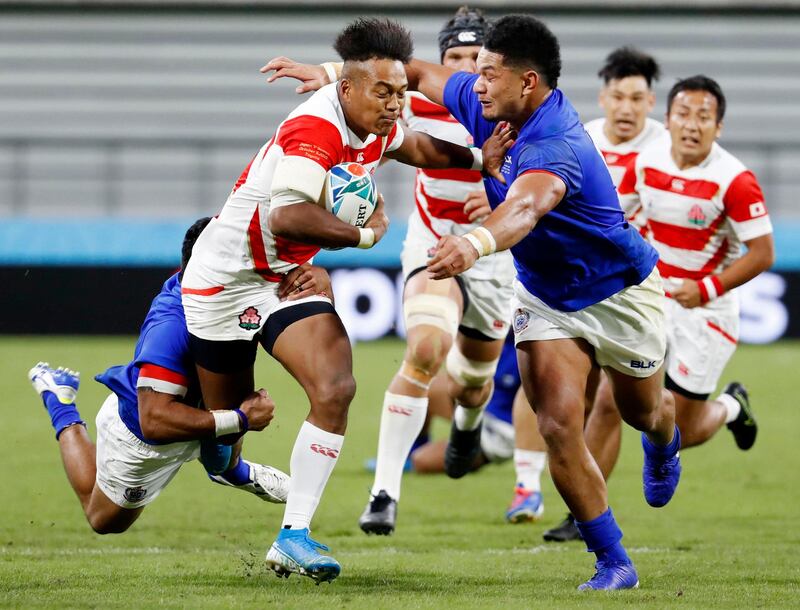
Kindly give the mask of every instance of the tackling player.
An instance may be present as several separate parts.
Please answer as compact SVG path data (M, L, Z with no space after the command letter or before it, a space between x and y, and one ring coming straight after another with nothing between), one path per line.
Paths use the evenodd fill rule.
M273 417L274 404L264 390L252 393L236 409L224 414L209 412L197 407L200 399L199 389L188 349L188 336L180 300L180 272L168 279L154 300L142 327L133 360L127 365L113 367L95 378L113 390L97 414L97 446L92 442L75 404L80 379L78 373L63 368L53 369L41 362L31 369L28 377L44 402L55 431L67 477L93 530L101 534L126 532L149 503L156 499L184 463L200 456L213 481L246 490L270 502L285 503L289 477L275 468L249 462L239 457L242 442L237 442L232 455L231 447L219 444L220 439L229 444L237 438L219 439L215 418L229 415L247 421L250 430L259 431L265 428ZM195 240L210 219L198 220L187 232L182 249L182 269L186 265Z
M638 154L647 146L660 138L667 138L667 133L662 123L648 117L655 104L654 82L659 78L660 68L653 57L631 47L623 47L610 52L597 75L604 81L599 94L599 104L605 113L604 117L586 123L584 127L602 153L614 184L618 189L626 169L633 165ZM598 388L587 396L591 408L585 431L586 443L605 478L608 474L619 451L621 439L621 418L614 404L607 378L601 374ZM564 541L580 539L580 534L574 523L574 517L570 513L559 525L542 533L546 541ZM619 199L629 222L644 232L645 219L638 202L626 196Z
M373 172L384 155L418 167L480 169L480 152L401 128L397 123L405 100L407 80L403 66L410 58L413 46L408 32L392 20L358 19L340 33L334 46L344 61L341 81L319 91L289 114L241 175L220 214L213 219L196 244L183 286L183 304L204 401L213 409L236 404L253 389L253 367L259 343L298 380L310 400L310 412L297 437L291 457L291 480L284 518L278 537L267 554L267 564L280 576L295 572L323 582L337 578L341 568L334 558L319 552L328 548L310 538L309 525L342 448L349 404L355 394L350 341L329 299L322 295L281 303L277 288L284 274L313 257L321 247L372 247L384 234L388 224L381 201L364 228L352 227L318 205L328 169L341 162L356 162Z
M757 427L744 386L732 381L715 400L708 400L735 349L739 332L739 304L735 289L769 268L775 262L772 229L762 191L753 173L716 142L721 132L727 102L719 85L713 79L700 75L678 81L669 92L666 119L670 137L645 149L624 175L619 192L644 209L650 240L661 256L658 265L667 288L663 305L666 315L668 344L666 386L675 398L677 421L681 431L683 449L704 443L726 424L739 448L747 451L756 441ZM596 405L608 413L601 418L589 420L586 432L600 438L612 438L618 434L613 401ZM600 452L608 453L608 475L617 461L618 447L600 446Z
M584 393L594 367L603 366L610 378L618 406L629 424L643 431L645 499L653 506L664 506L673 496L680 477L680 434L674 422L674 405L668 392L662 392L662 364L666 345L660 301L663 288L655 266L657 254L625 220L604 161L583 128L575 110L557 86L561 65L558 41L543 23L527 15L501 17L490 29L478 57L478 75L455 73L443 66L415 60L406 65L409 84L435 102L443 103L481 145L507 121L518 136L499 169L505 180L492 177L484 181L493 211L483 225L464 236L443 236L427 269L434 279L445 279L466 271L482 256L511 247L517 271L513 324L524 391L537 412L540 430L547 443L552 479L574 515L589 550L597 554L596 574L579 589L619 589L639 586L637 573L621 542L622 533L608 507L605 483L583 439ZM307 82L297 90L309 89L328 79L316 66L293 66L290 74Z
M477 227L476 219L489 210L480 172L461 169L420 170L416 173L415 208L411 215L401 257L405 282L403 301L407 341L404 361L386 391L382 408L376 467L370 500L358 523L364 533L384 535L394 532L405 461L426 420L429 387L443 365L447 373L441 380L450 399L456 401L451 432L451 446L466 442L474 450L462 456L450 451L444 453L444 470L451 477L458 478L470 471L479 453L473 438L481 436L483 408L492 395L492 380L504 338L508 331L508 309L514 272L510 253L504 252L483 259L465 274L445 281L433 281L424 270L442 235L463 235ZM453 69L473 73L487 24L481 12L461 7L438 34L441 63ZM416 93L410 93L403 115L408 128L466 146L472 145L472 136L441 106Z

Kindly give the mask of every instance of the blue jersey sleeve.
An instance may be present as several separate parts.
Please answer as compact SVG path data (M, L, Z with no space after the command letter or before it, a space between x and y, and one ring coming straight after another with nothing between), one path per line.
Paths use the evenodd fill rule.
M190 361L189 355L188 336L184 321L177 316L167 318L154 324L145 330L141 337L134 363L138 368L145 364L151 364L165 368L187 377L192 373L188 365Z
M475 146L480 147L491 134L495 124L484 119L482 115L482 109L477 96L473 91L473 87L478 77L477 75L464 72L457 72L450 77L445 85L443 97L444 104L448 110L467 130L473 137L475 141Z
M553 139L543 142L537 142L535 146L526 145L520 153L517 168L517 176L534 171L539 171L553 174L561 179L566 184L566 196L581 190L582 180L582 167L572 148L564 141Z

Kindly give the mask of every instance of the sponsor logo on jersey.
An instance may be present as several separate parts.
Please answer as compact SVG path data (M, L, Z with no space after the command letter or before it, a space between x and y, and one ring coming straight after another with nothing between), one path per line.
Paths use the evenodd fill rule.
M671 189L675 191L683 192L685 189L685 183L684 181L677 178L674 178L671 183Z
M147 490L140 486L138 487L126 488L123 495L126 500L131 503L137 503L141 501L145 498L147 494Z
M339 451L335 449L328 447L316 443L310 444L310 449L314 452L327 457L332 458L337 458Z
M364 159L364 154L363 152L359 152L356 158L356 162L361 163L363 163Z
M261 317L258 313L257 309L251 306L245 309L243 313L239 315L239 327L240 327L246 330L254 330L259 328L261 323Z
M412 409L402 407L398 405L390 404L386 409L391 413L395 413L401 415L407 416L411 416L412 412Z
M514 332L519 333L526 329L529 323L530 317L530 313L522 308L518 308L515 312L513 320L514 326Z
M506 174L510 173L511 169L512 159L511 155L506 155L504 159L504 161L500 171Z
M691 207L688 216L688 222L696 226L702 226L706 224L707 218L700 205L696 204Z

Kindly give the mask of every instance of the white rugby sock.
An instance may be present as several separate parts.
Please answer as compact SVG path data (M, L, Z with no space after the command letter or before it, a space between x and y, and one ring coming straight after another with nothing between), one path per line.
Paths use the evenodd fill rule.
M727 412L725 422L726 424L735 420L738 416L741 410L741 406L737 400L732 396L723 392L716 400L724 405Z
M457 403L454 413L454 421L457 428L462 431L468 431L475 430L482 421L485 409L492 397L492 392L483 404L475 408L467 408Z
M516 473L516 479L517 483L527 490L536 491L541 491L541 487L540 478L546 464L546 452L525 450L514 448L514 462Z
M344 436L324 431L305 420L299 431L292 453L290 463L290 472L291 476L282 527L291 526L292 529L308 528L326 485L336 463L343 444Z
M399 500L403 468L412 446L423 427L427 413L428 397L413 397L395 394L386 391L384 399L380 427L377 461L374 481L371 494L376 495L383 489L395 500Z

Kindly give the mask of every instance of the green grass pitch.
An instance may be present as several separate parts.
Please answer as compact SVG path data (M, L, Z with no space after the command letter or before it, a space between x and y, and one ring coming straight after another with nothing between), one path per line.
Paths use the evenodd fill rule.
M278 579L264 568L263 557L280 524L282 507L263 503L250 495L208 483L199 463L187 464L169 487L126 534L101 537L92 533L66 480L46 414L25 378L28 368L40 359L83 371L79 407L95 436L94 417L107 392L91 377L108 365L125 362L133 351L133 338L25 338L0 338L0 607L47 607L460 608L590 607L623 605L633 607L781 607L798 605L800 542L796 518L800 515L800 410L794 385L800 361L800 343L740 347L724 378L741 378L750 388L761 429L753 451L739 452L725 429L707 445L683 453L684 477L672 503L664 509L647 508L641 493L641 451L636 434L626 429L621 462L608 493L641 579L641 590L609 594L577 593L574 588L593 573L592 557L578 543L559 545L542 543L541 531L562 519L565 508L547 477L544 484L546 512L540 524L506 525L502 517L514 483L512 464L492 466L456 482L441 476L406 476L397 532L391 537L365 537L356 526L371 480L361 464L375 453L381 396L402 355L402 345L393 339L355 347L355 373L358 383L344 449L314 521L314 537L329 544L344 570L336 582L319 586L305 578ZM304 396L290 377L262 354L257 374L258 382L270 390L278 406L273 424L263 432L246 436L245 456L286 469L292 444L307 408Z

